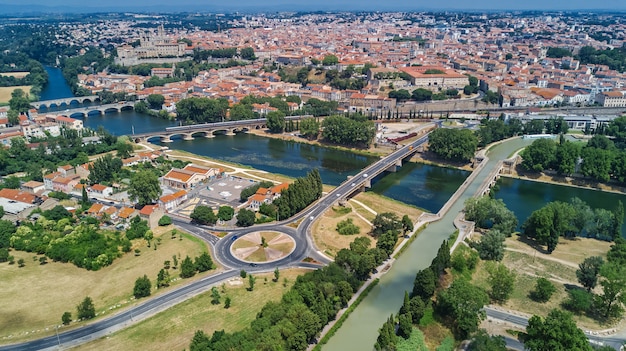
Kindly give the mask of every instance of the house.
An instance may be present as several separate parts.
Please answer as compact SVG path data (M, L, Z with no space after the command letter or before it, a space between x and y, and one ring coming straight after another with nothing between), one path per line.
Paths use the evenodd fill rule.
M107 197L111 196L113 192L113 188L111 187L100 184L95 184L88 188L88 192L90 193L90 196L103 197Z
M596 101L604 107L626 107L626 97L622 92L618 91L606 91L608 92L603 92L596 95Z
M282 183L267 189L269 188L259 188L256 193L250 196L246 204L247 208L254 211L258 211L260 207L263 203L269 204L276 199L281 196L281 192L289 187L289 183Z
M101 204L100 203L96 203L94 204L85 212L89 215L95 216L99 216L101 211L103 211L105 207Z
M181 190L173 194L170 194L163 196L159 199L159 205L168 212L171 211L187 200L187 191Z
M93 162L87 162L89 163L82 164L76 167L75 170L76 174L78 174L79 175L81 179L86 179L89 177L90 173L89 167L93 167Z
M22 183L21 189L26 192L34 194L39 194L45 191L45 186L43 182L33 181L29 181L23 184Z
M187 171L182 169L178 169L174 168L169 171L163 178L163 184L170 187L180 189L189 189L193 188L196 184L201 182L206 179L206 178L199 174L197 174L191 171Z
M77 174L76 173L74 167L68 164L69 165L59 166L56 171L60 173L62 177L68 177L71 175Z
M163 178L163 184L167 186L179 189L192 189L196 184L215 177L221 174L221 170L219 169L204 167L192 164L188 164L182 169L177 169L175 168L169 171Z
M52 179L52 190L63 192L69 194L80 181L80 177L77 175L71 175L67 177L58 176Z
M140 210L139 214L140 218L148 221L148 225L150 228L154 228L158 226L158 220L162 217L164 213L162 209L157 205L146 205Z
M41 202L41 199L37 196L31 193L14 189L5 188L0 190L0 197L11 201L15 201L30 204L37 204Z
M253 211L258 211L261 205L265 203L266 204L272 203L271 202L271 200L265 195L264 195L256 193L249 197L247 205L247 208Z
M117 213L117 218L123 221L127 221L134 217L138 215L138 212L133 208L126 207L122 207Z

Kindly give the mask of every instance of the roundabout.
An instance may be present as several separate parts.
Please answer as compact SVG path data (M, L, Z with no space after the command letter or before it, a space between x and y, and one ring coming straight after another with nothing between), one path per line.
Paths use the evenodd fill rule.
M251 263L268 263L277 261L289 255L295 250L296 244L294 239L288 235L277 231L256 231L244 235L236 239L231 246L230 250L234 257L244 262Z

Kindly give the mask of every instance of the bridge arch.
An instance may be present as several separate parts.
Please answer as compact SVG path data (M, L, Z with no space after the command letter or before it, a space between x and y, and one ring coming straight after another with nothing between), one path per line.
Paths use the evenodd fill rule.
M108 108L100 109L99 110L104 116L104 114L117 112L118 113L120 112L120 108L114 107L106 107Z

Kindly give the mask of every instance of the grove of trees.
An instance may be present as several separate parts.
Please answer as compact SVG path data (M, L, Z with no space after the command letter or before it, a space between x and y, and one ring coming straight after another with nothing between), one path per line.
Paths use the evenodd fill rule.
M473 158L478 146L478 139L470 130L464 129L455 129L437 128L429 136L429 150L436 154L439 157L445 160L459 162L468 162Z
M353 114L348 117L337 115L330 116L324 119L322 123L322 135L325 140L329 142L344 145L366 147L371 143L375 135L375 128L374 123L361 114Z

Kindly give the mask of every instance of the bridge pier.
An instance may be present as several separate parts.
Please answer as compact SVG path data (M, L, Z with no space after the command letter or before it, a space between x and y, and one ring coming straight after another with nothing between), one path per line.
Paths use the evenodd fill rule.
M183 136L183 140L187 140L189 141L194 140L194 138L191 133L187 134L184 134Z
M213 131L209 131L205 133L204 136L206 138L213 138L216 136L213 133Z
M399 167L395 164L388 166L386 170L386 171L395 173L396 171L397 173L397 167Z
M229 129L231 130L227 130L225 134L225 135L229 136L233 136L235 135L234 130L235 129Z
M170 138L169 136L165 136L167 137L161 137L160 140L162 143L169 143L173 142Z
M363 184L363 187L364 189L371 188L371 179L366 179Z

